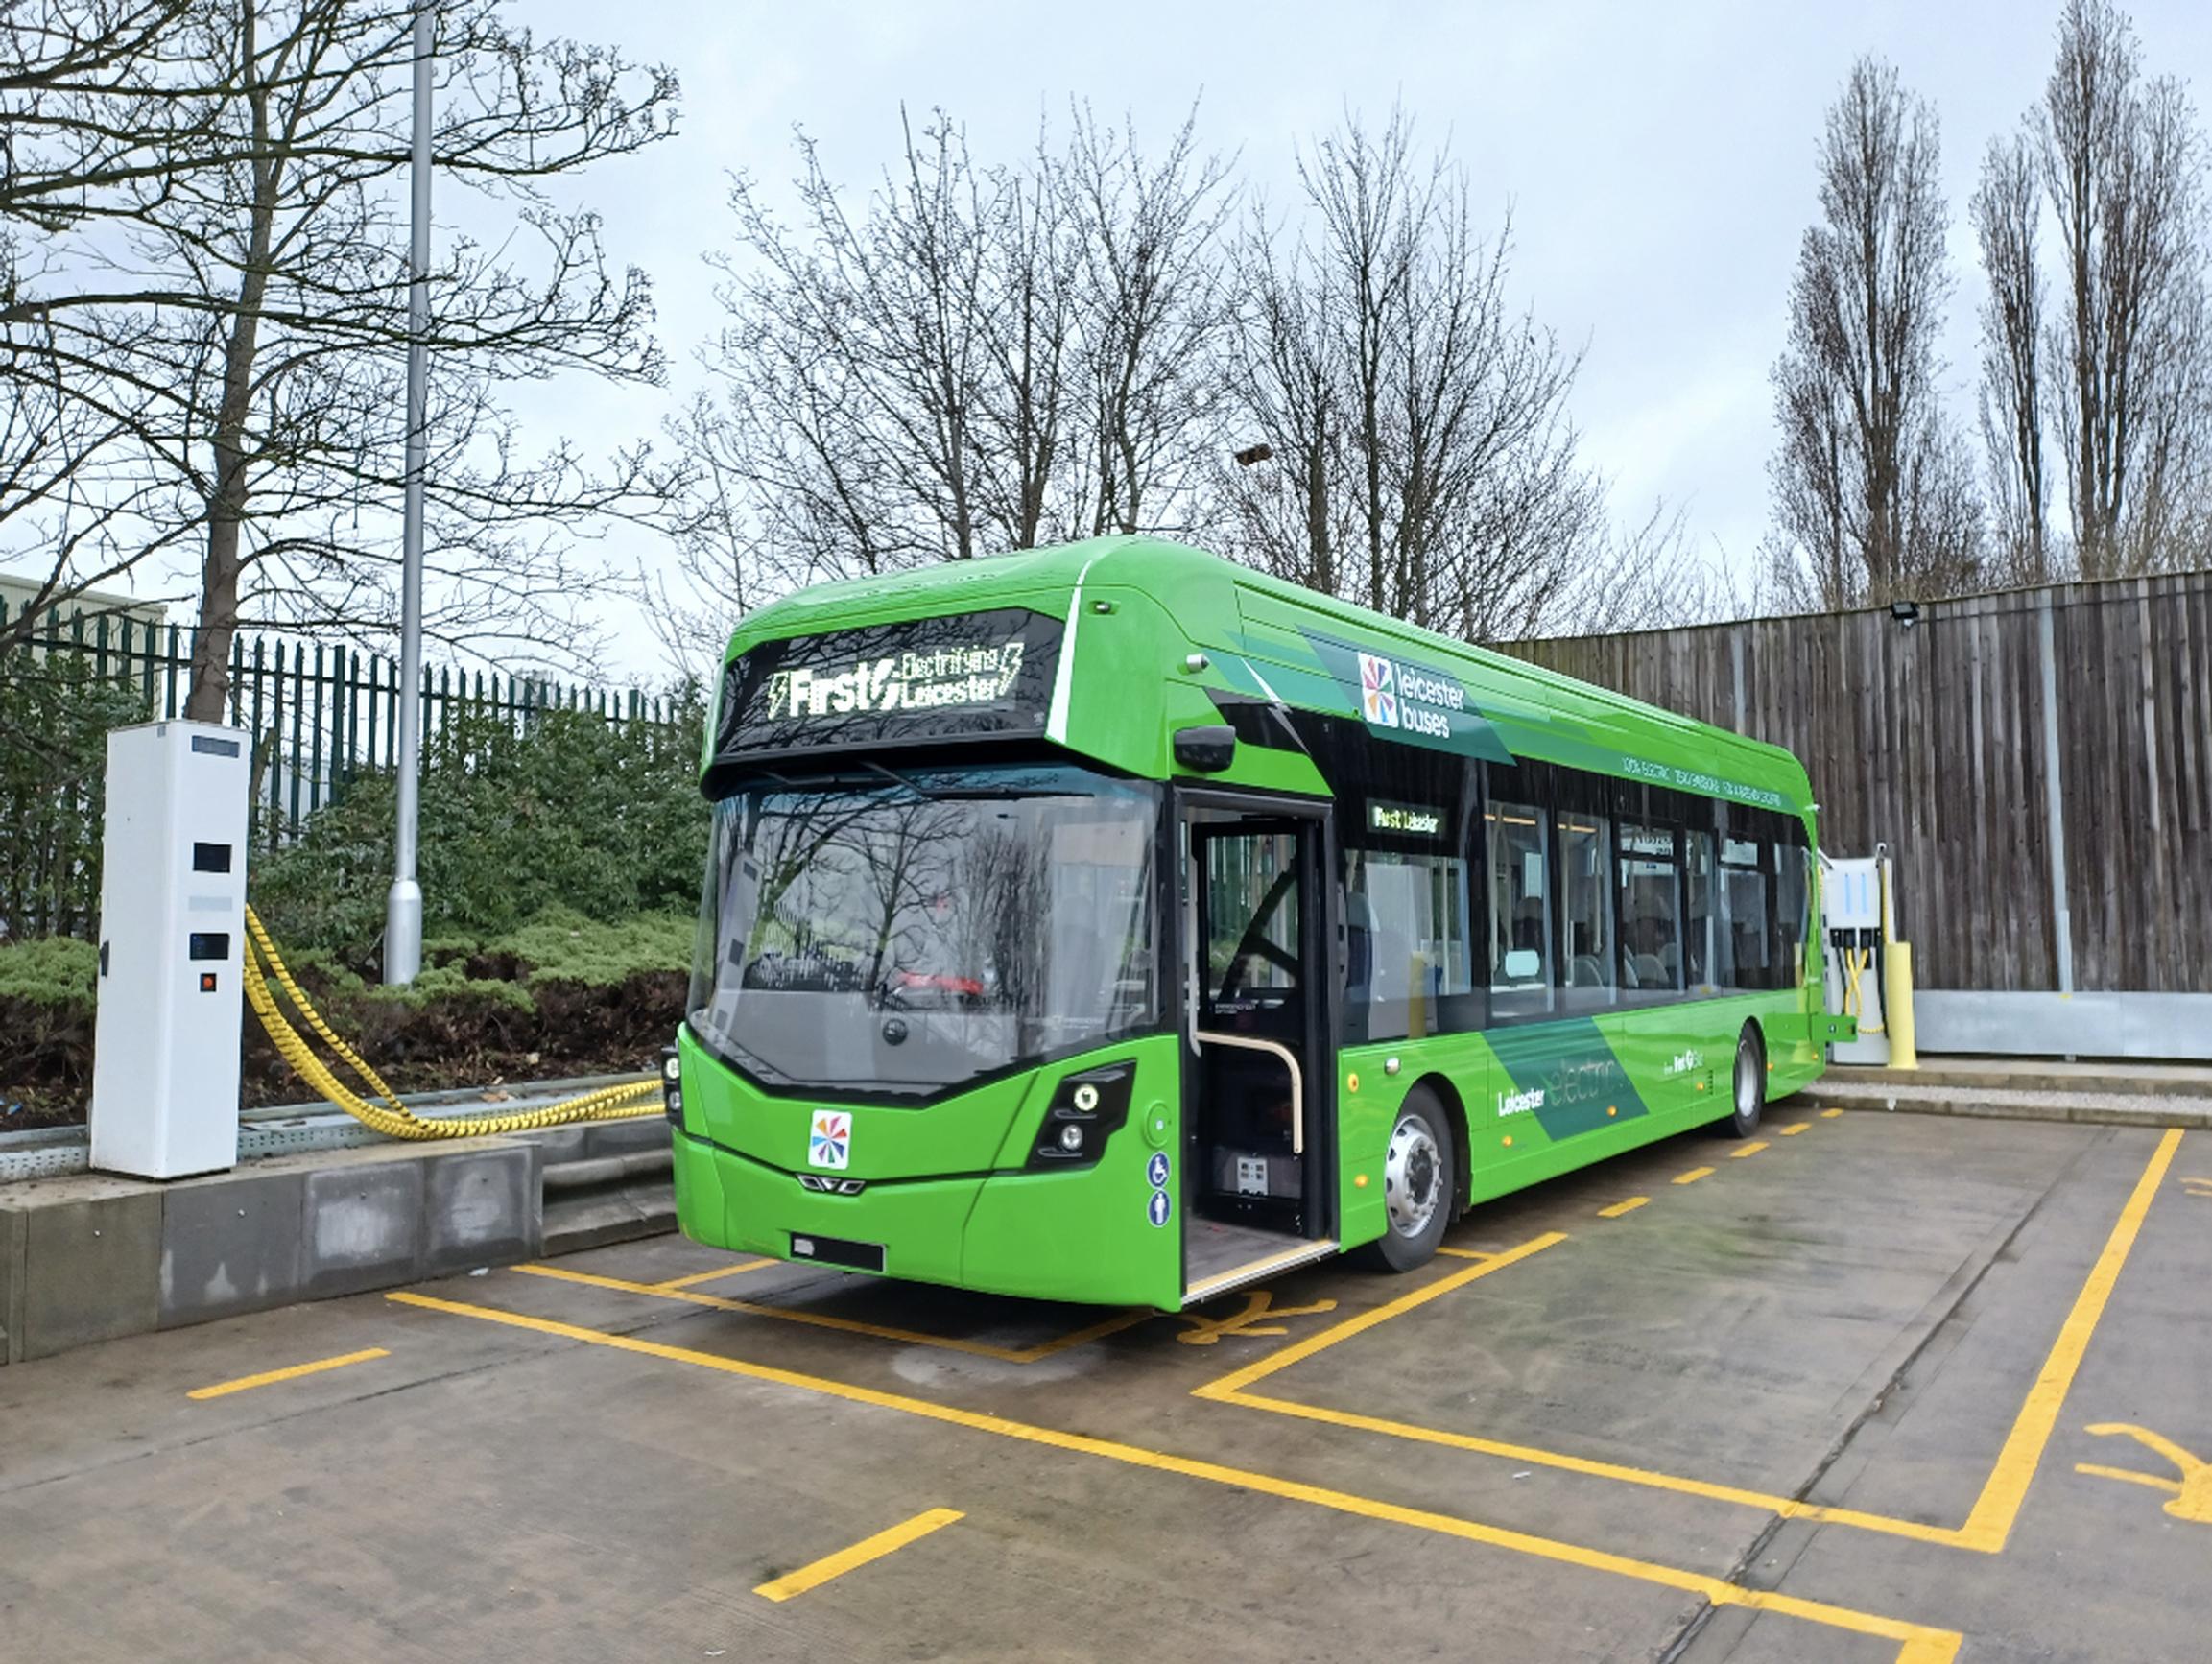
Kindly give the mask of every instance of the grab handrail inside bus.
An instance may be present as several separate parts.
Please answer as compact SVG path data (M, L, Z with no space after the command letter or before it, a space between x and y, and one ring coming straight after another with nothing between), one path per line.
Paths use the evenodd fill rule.
M1213 1043L1266 1053L1282 1060L1290 1072L1292 1090L1292 1138L1294 1154L1303 1156L1303 1107L1302 1070L1295 1053L1288 1047L1276 1042L1239 1034L1200 1031L1193 1027L1193 1040L1201 1043Z

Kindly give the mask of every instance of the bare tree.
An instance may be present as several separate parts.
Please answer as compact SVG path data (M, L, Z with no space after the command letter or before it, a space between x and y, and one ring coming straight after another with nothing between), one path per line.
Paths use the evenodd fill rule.
M800 231L778 223L753 180L740 176L730 192L745 260L724 259L723 302L730 317L709 362L723 377L732 471L750 485L779 582L888 571L938 559L972 557L982 545L986 492L977 468L977 427L993 361L985 281L994 263L987 204L1004 183L974 169L962 130L940 111L918 132L902 112L903 148L896 172L887 173L865 219L854 220L810 142L801 136Z
M392 620L401 440L413 5L406 0L191 0L162 28L163 75L118 82L87 77L42 104L49 146L114 144L125 156L155 133L163 167L112 169L0 310L0 323L44 323L69 397L126 426L131 462L162 488L133 510L142 543L201 542L200 611L188 714L222 715L232 634L243 619L357 630ZM571 371L650 381L659 374L644 274L607 272L594 217L555 201L556 182L597 161L641 149L671 131L677 85L665 71L634 72L614 54L510 28L493 0L456 0L436 9L439 125L434 143L441 193L474 199L455 221L507 224L492 246L449 234L433 278L429 630L454 642L505 641L537 651L582 641L567 538L575 526L640 500L650 482L640 454L620 455L600 474L565 442L534 460L519 456L502 384Z
M128 571L148 553L137 535L120 535L148 497L142 471L129 465L125 444L146 399L125 388L105 403L79 396L80 379L64 366L53 319L35 308L21 308L27 242L35 251L94 217L117 184L157 170L163 160L155 133L88 127L71 118L86 88L149 86L163 76L163 30L181 13L185 0L8 0L0 6L0 306L9 309L0 328L0 544L31 559L35 591L0 632L0 651L27 636L52 609ZM178 124L195 116L187 103L172 115Z
M1353 118L1300 162L1310 230L1294 240L1257 212L1238 250L1238 288L1246 308L1227 368L1246 428L1272 448L1280 465L1227 478L1228 524L1236 551L1262 567L1419 624L1482 639L1526 633L1554 616L1604 535L1605 484L1577 458L1577 435L1564 408L1581 360L1509 300L1510 220L1487 242L1476 232L1465 178L1443 154L1417 155L1412 120L1400 109L1376 132Z
M1146 162L1132 128L1105 129L1088 108L1078 108L1060 173L1079 257L1071 316L1085 399L1088 530L1095 535L1160 529L1170 514L1188 511L1207 473L1221 392L1214 367L1228 300L1218 256L1218 235L1234 205L1225 160L1198 154L1194 107L1156 164Z
M2041 584L2056 576L2048 536L2048 487L2043 444L2047 416L2042 353L2044 285L2037 253L2041 180L2028 143L2017 137L1992 140L1969 208L1988 288L1980 309L1981 373L1979 409L2000 581Z
M1078 107L1063 144L1046 128L1021 165L979 165L957 123L940 110L919 127L902 117L901 155L862 209L849 205L802 134L796 225L781 223L756 181L740 177L731 191L739 249L721 259L727 323L705 356L720 396L686 413L678 440L698 465L678 532L678 583L727 623L734 599L700 563L706 534L715 574L737 553L753 596L821 578L876 573L1100 533L1153 528L1190 504L1211 444L1207 366L1222 309L1212 242L1229 201L1225 164L1199 153L1188 119L1160 161L1148 162L1132 136Z
M1724 610L1725 597L1715 572L1692 549L1683 510L1661 501L1641 521L1611 527L1572 572L1556 603L1531 624L1531 633L1589 635L1638 631L1713 619Z
M2203 144L2182 83L2170 77L2143 80L2133 26L2108 0L2069 0L2059 21L2057 59L2041 108L2030 118L2039 167L2057 223L2063 269L2057 315L2048 325L2048 351L2061 368L2055 399L2080 565L2085 575L2102 576L2157 565L2176 521L2190 512L2176 489L2201 475L2212 409L2205 396L2203 201Z
M1822 220L1806 231L1791 293L1789 341L1773 373L1781 446L1769 464L1776 517L1769 551L1779 591L1801 603L1836 607L1951 591L1972 580L1978 567L1979 509L1938 398L1936 344L1949 284L1937 117L1931 106L1903 87L1893 68L1874 58L1860 59L1828 114L1818 152Z

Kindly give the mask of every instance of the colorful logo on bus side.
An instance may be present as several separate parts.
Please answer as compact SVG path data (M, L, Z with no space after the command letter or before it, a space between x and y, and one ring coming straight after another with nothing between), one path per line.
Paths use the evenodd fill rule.
M1315 630L1301 630L1320 663L1348 698L1356 686L1358 714L1370 731L1399 740L1501 762L1511 759L1459 677L1395 656L1370 652Z
M1394 668L1390 660L1361 652L1358 655L1361 677L1363 718L1372 725L1395 727L1398 724Z

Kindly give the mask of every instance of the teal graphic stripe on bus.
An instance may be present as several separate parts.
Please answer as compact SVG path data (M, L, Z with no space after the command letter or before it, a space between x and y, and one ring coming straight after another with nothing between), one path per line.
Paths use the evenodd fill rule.
M1647 1114L1647 1105L1596 1021L1584 1017L1518 1027L1495 1028L1486 1034L1491 1049L1512 1085L1494 1094L1494 1110L1503 1121L1531 1114L1550 1139L1557 1141Z

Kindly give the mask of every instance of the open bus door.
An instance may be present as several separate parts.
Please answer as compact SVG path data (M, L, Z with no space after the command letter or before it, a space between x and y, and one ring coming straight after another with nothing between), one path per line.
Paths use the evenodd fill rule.
M1180 942L1185 1025L1185 1304L1193 1303L1335 1250L1335 1160L1328 898L1325 877L1326 807L1186 791L1180 797L1182 923Z

